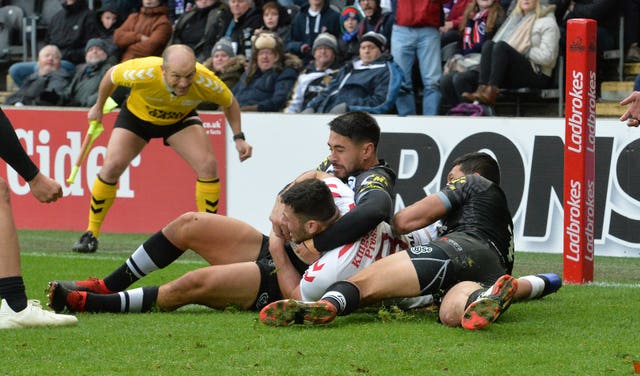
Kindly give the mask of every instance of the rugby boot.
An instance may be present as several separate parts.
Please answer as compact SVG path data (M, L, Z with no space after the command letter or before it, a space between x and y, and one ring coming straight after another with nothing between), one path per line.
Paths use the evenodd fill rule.
M74 244L72 250L79 253L93 253L97 251L98 247L98 240L91 231L87 231L81 235L80 239Z
M12 329L47 326L64 326L75 325L78 321L76 317L71 315L65 315L59 314L43 309L38 300L27 300L27 308L15 313L3 298L0 307L0 329Z
M61 312L65 311L74 312L84 312L88 292L84 291L68 290L57 281L49 282L49 291L47 295L49 301L48 306L56 312Z
M488 289L484 292L473 302L465 310L461 323L465 329L474 330L484 328L493 322L509 307L512 298L517 289L517 280L509 275L503 275Z
M305 302L292 299L288 299L270 303L261 310L260 315L260 319L265 325L274 326L287 326L293 324L301 324L310 325L325 324L334 320L337 314L337 310L334 305L326 301L321 300L316 302Z
M115 292L107 288L104 280L96 277L91 277L85 280L67 281L55 281L60 285L69 290L85 291L99 294L110 294Z

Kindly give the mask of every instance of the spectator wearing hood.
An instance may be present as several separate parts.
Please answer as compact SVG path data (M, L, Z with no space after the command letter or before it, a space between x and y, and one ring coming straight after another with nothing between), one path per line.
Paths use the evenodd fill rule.
M96 13L98 36L98 38L102 39L106 44L107 49L106 50L108 57L112 64L116 64L120 59L121 52L119 48L115 45L113 36L116 29L121 25L122 21L119 15L116 7L106 7L102 6Z
M282 40L275 34L268 32L260 32L254 38L252 55L247 69L232 91L239 103L242 111L277 112L282 111L291 95L292 90L302 66L300 59L293 54L285 53Z
M262 25L258 30L270 31L278 35L282 40L285 45L286 45L290 37L291 22L291 18L286 9L276 1L267 1L262 7Z
M199 62L203 62L209 57L214 44L223 37L227 26L231 19L231 13L227 4L220 0L198 0L190 10L182 14L178 19L174 27L171 44L185 44L192 48Z
M360 58L345 65L324 91L320 93L308 104L303 113L330 113L337 114L352 111L363 111L375 114L384 114L391 113L395 102L398 96L403 76L402 71L389 54L384 53L387 40L383 35L374 32L370 32L364 35L360 43Z
M120 62L135 58L153 56L160 56L170 39L172 31L172 26L167 14L167 8L163 0L142 0L143 5L138 13L133 13L129 15L124 23L114 31L114 42L123 52Z

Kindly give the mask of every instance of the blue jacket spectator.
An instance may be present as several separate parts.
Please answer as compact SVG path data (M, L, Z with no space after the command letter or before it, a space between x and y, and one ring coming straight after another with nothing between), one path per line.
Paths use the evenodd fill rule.
M308 5L303 6L294 18L292 22L290 39L286 46L286 50L300 57L306 64L311 58L311 47L318 34L325 32L333 34L336 38L340 37L340 14L330 8L329 0L310 0Z
M360 59L347 64L330 83L325 91L317 95L308 105L303 112L308 113L341 113L349 111L364 111L374 114L383 114L390 113L398 96L403 78L403 73L390 55L382 53L387 42L385 36L372 32L363 35L360 45Z
M302 64L299 58L291 54L285 53L282 41L277 35L269 32L261 32L254 38L252 54L247 70L232 91L238 102L242 111L279 112L283 110L290 96Z

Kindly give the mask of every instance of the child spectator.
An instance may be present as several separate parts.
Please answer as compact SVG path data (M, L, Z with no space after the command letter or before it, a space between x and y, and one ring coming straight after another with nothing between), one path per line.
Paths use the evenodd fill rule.
M262 16L263 24L259 30L263 30L272 32L278 35L286 46L290 36L291 18L285 8L275 1L269 1L262 6Z
M358 36L359 26L362 21L363 17L356 7L348 6L341 11L341 28L342 34L338 41L338 49L339 59L343 62L348 62L358 57L359 51L359 43Z
M97 20L98 37L107 43L107 52L108 58L112 64L116 64L120 60L121 50L114 44L113 36L115 31L121 24L121 20L117 12L119 11L114 7L102 7L96 12Z

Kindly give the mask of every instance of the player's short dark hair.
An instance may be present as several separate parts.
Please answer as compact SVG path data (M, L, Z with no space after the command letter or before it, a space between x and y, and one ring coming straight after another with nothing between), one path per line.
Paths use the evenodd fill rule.
M462 155L453 161L453 166L460 166L460 170L465 174L470 174L477 173L482 176L500 186L500 170L496 160L486 153L482 152L473 152Z
M376 150L380 137L380 128L377 122L373 116L366 112L360 111L353 111L342 114L329 122L330 130L348 138L357 143L372 142Z
M321 221L327 221L336 215L337 208L334 202L332 194L328 187L323 181L316 179L308 179L296 183L290 186L289 189L282 193L281 199L284 204L290 206L296 214L304 216L307 219L311 219Z

